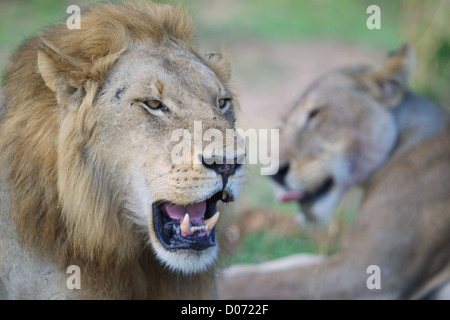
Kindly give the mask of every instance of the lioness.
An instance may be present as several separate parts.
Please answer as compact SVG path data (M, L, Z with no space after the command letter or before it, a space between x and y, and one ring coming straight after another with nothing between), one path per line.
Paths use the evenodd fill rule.
M224 273L220 283L220 293L222 297L298 299L311 298L334 299L399 299L442 298L440 290L450 283L450 127L449 114L408 89L408 80L412 66L412 51L406 44L379 67L364 66L349 66L328 73L313 83L295 104L281 129L282 157L285 161L275 178L287 191L280 196L282 201L298 201L304 213L311 219L328 221L344 193L353 185L360 184L366 193L350 232L344 236L342 250L328 258L302 261L292 258L280 267L281 263L271 262L270 266L233 267Z
M215 298L214 266L223 234L217 207L219 199L228 203L236 198L243 182L245 167L236 160L245 154L243 142L237 139L232 153L216 153L213 159L201 152L185 151L183 162L174 162L172 156L179 139L171 134L178 129L193 133L194 120L202 124L202 130L215 129L222 133L234 127L234 106L238 102L230 87L230 65L222 54L199 55L193 44L193 23L184 9L150 3L129 3L125 4L99 4L81 12L81 29L69 30L65 25L50 27L43 34L28 41L16 52L4 78L0 131L0 298L120 298L155 299L188 298Z

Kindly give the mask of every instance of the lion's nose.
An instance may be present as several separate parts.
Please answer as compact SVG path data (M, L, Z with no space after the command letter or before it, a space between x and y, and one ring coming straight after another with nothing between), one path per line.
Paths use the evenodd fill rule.
M218 159L216 157L210 158L206 158L202 155L202 162L203 166L216 172L216 173L224 178L228 179L229 176L233 175L236 171L242 164L238 163L238 157L230 158L225 157Z
M214 157L210 158L202 156L202 162L203 166L215 172L222 177L222 187L224 190L228 181L229 177L235 174L236 170L242 166L242 162L241 160L246 158L239 157L229 158L225 157L221 158Z

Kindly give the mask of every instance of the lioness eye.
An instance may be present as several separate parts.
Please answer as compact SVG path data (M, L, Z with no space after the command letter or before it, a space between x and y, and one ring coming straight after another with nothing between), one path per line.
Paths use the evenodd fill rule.
M229 98L221 98L220 100L219 98L218 104L219 108L223 110L224 109L227 107L231 99Z
M313 111L312 109L308 115L308 117L307 121L310 121L311 120L319 114L321 110L320 108L314 108Z

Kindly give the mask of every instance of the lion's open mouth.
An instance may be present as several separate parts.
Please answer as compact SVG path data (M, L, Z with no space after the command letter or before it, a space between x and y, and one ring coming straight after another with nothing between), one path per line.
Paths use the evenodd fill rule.
M215 226L219 217L219 213L217 210L217 202L220 200L227 202L232 201L226 192L218 192L208 199L204 201L188 205L178 205L164 200L153 203L153 222L155 231L162 245L168 250L175 249L191 249L199 251L210 247L216 245L215 238Z
M310 204L314 202L326 194L333 188L334 182L332 178L328 178L320 185L315 190L305 192L301 191L288 191L284 193L279 197L279 201L282 202L298 201L302 205L306 205Z

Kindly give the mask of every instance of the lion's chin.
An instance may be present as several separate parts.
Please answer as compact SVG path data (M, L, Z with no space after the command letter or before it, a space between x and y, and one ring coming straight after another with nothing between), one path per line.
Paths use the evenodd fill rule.
M161 246L154 246L154 249L159 260L168 268L175 272L179 272L186 275L204 272L213 266L218 256L218 246L216 245L201 251L196 251L188 249L167 250Z

